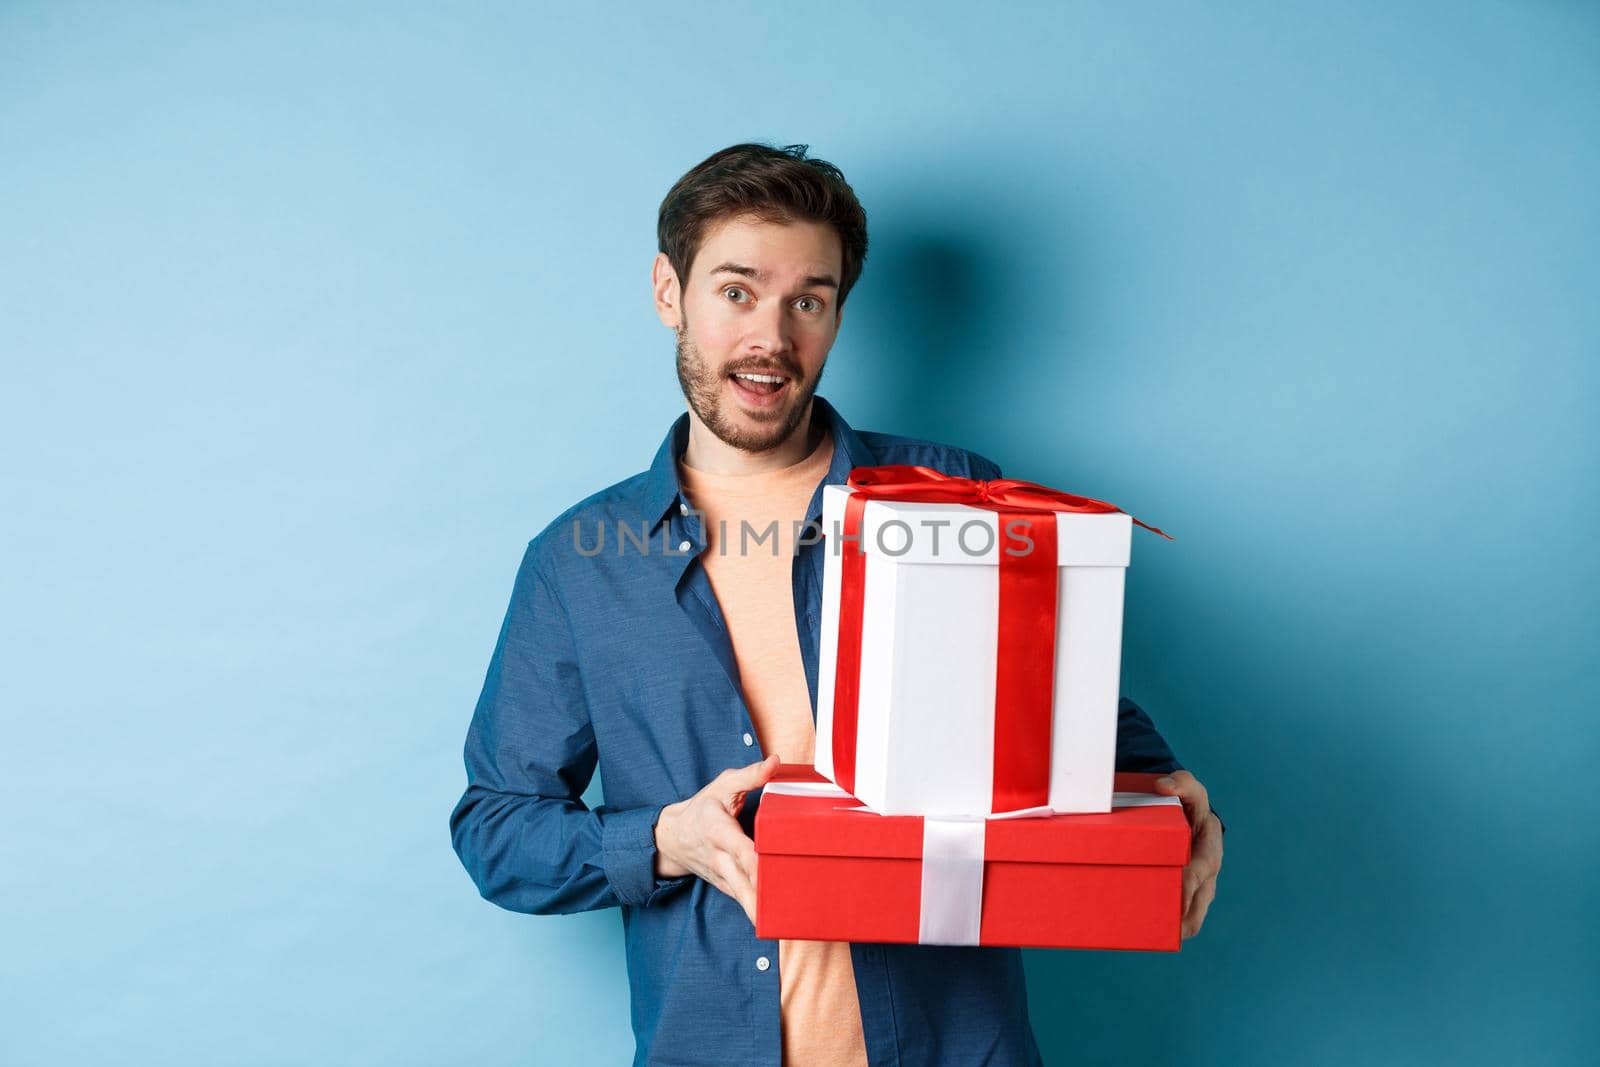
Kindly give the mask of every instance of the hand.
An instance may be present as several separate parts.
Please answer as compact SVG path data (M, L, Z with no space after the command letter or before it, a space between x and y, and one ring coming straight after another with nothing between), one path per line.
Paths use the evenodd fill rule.
M692 797L663 808L654 829L657 849L655 870L658 877L673 878L695 874L740 903L754 926L755 916L756 855L753 843L736 819L743 806L746 794L764 785L778 769L780 758L774 753L761 762L726 770Z
M1180 797L1191 828L1192 838L1190 863L1183 869L1183 915L1181 927L1181 939L1188 939L1199 932L1215 894L1216 881L1222 864L1223 842L1220 821L1210 809L1206 788L1191 774L1180 770L1156 780L1155 790L1162 795L1174 795Z

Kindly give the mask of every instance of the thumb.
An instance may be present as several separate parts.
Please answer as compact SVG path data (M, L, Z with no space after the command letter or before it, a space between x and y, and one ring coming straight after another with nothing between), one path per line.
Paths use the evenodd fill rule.
M776 754L771 754L762 761L737 768L731 769L725 773L724 785L729 792L754 790L764 784L778 768L781 761Z

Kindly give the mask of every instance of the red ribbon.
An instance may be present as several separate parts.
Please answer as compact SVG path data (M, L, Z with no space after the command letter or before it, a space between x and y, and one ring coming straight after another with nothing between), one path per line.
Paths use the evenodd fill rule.
M1008 811L1048 804L1058 579L1056 512L1111 513L1122 510L1112 504L1016 479L980 480L948 475L921 465L887 465L853 468L846 483L856 490L847 497L840 547L842 573L831 748L836 784L854 794L864 593L865 557L860 548L862 518L869 499L961 504L1000 513L1002 533L1008 536L1013 517L1025 517L1035 547L1023 556L1000 551L992 812ZM1131 516L1133 523L1169 539L1170 535Z

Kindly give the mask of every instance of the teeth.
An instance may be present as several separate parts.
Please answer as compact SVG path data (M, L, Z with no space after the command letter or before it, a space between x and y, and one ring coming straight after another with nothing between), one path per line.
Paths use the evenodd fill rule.
M734 376L749 380L759 382L775 384L780 384L787 379L780 376L748 373L738 373Z

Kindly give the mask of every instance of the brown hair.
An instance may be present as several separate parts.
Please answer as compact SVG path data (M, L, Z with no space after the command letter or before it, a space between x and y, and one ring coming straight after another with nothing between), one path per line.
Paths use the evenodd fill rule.
M849 292L862 272L867 250L866 215L839 168L823 160L806 158L807 145L790 145L780 149L766 144L741 143L717 151L682 176L671 188L661 204L658 219L658 241L683 285L709 226L728 218L747 215L767 222L784 223L803 221L831 224L839 235L842 248L842 266L837 307L841 309Z

